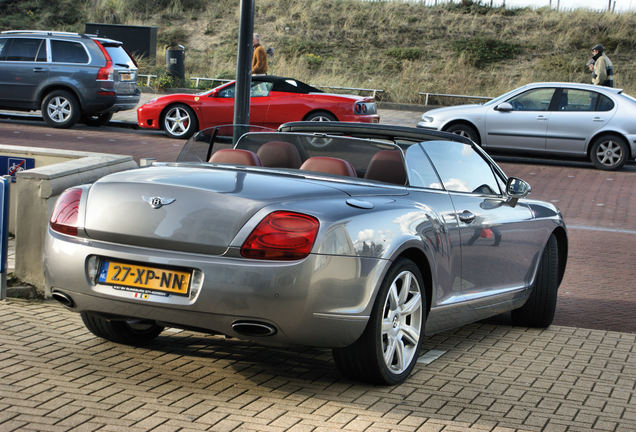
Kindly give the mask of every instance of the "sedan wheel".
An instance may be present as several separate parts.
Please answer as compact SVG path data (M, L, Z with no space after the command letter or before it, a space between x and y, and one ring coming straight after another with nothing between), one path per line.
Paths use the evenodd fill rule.
M426 309L423 280L417 266L407 258L396 261L388 273L378 294L372 315L365 331L358 341L348 347L334 349L334 358L339 369L346 375L352 378L374 383L394 385L403 382L414 368L422 340L423 324L425 319Z
M189 138L197 131L198 127L197 119L192 109L186 105L175 105L168 108L163 118L163 127L169 137L176 138L185 139Z
M321 121L325 122L330 121L337 121L336 117L329 113L325 111L319 111L314 113L313 113L306 118L307 121Z
M75 97L69 92L61 90L57 90L48 94L43 100L41 107L42 116L48 125L57 128L67 128L72 126L78 121L80 114L80 106Z
M592 145L591 154L591 158L596 168L604 170L616 170L621 168L624 164L627 158L628 149L626 143L622 138L612 135L603 135L595 140Z
M474 142L479 144L479 140L477 131L471 126L463 124L455 124L447 128L446 131L456 134L469 139Z

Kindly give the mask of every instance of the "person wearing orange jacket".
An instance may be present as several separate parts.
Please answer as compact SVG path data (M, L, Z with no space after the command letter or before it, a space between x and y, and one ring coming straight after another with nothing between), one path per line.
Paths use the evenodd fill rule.
M253 36L253 46L254 48L253 53L252 70L252 74L267 74L267 55L265 50L261 43L259 34L255 33Z

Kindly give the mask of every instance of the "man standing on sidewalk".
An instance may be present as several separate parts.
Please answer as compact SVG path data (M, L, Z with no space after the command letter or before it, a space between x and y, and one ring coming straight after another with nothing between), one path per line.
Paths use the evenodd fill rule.
M261 74L267 74L267 55L265 49L261 44L260 35L254 32L253 39L253 45L254 49L253 53L252 70L252 75Z
M602 86L613 87L613 65L611 61L604 53L604 49L601 44L597 44L592 49L594 63L593 74L593 78L592 80L593 84Z

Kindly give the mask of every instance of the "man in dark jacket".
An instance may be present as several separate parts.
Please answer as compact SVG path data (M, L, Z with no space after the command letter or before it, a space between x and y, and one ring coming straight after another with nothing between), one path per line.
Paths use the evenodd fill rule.
M614 87L613 78L613 65L611 61L604 53L604 49L601 44L597 44L592 48L593 60L594 60L593 77L592 82L596 85L600 85L610 87Z

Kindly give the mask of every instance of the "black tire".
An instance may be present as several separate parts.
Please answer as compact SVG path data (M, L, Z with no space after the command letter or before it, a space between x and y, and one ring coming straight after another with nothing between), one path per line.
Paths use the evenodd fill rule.
M375 384L395 385L404 381L410 374L416 363L423 338L423 331L426 314L426 303L425 288L421 274L417 266L410 259L400 258L390 268L380 288L367 326L361 337L350 346L333 349L334 360L339 370L346 376L350 378ZM397 304L391 304L391 298L398 299ZM389 326L383 326L383 322L388 322ZM385 350L389 355L385 361ZM409 287L405 288L405 283L409 283ZM409 308L402 308L405 304ZM400 364L400 354L402 359Z
M337 121L337 118L332 114L328 112L324 111L317 111L308 115L305 119L307 121Z
M162 116L161 126L169 137L180 139L189 139L198 129L198 120L193 110L188 106L184 104L176 104L168 107Z
M129 321L109 319L101 315L89 312L82 312L81 317L86 327L96 336L115 342L130 345L138 346L148 344L154 339L163 331L164 327L156 325L152 322L140 321Z
M446 131L452 133L465 137L478 144L480 143L479 136L478 132L472 126L465 124L454 124L447 128Z
M95 126L97 127L105 125L111 121L113 114L112 112L103 113L94 115L84 115L82 118L83 123L90 126Z
M615 135L602 135L595 139L591 146L590 157L592 162L596 168L603 170L617 170L623 167L628 157L629 152L627 144L623 138Z
M42 102L41 107L42 116L47 124L55 128L68 128L74 125L80 119L80 106L75 96L69 92L64 90L55 90L45 96Z
M524 306L511 312L512 324L518 326L545 328L549 326L552 322L554 317L556 307L559 279L559 269L558 246L556 238L553 233L550 237L543 251L537 272L536 278L532 287L532 291Z

